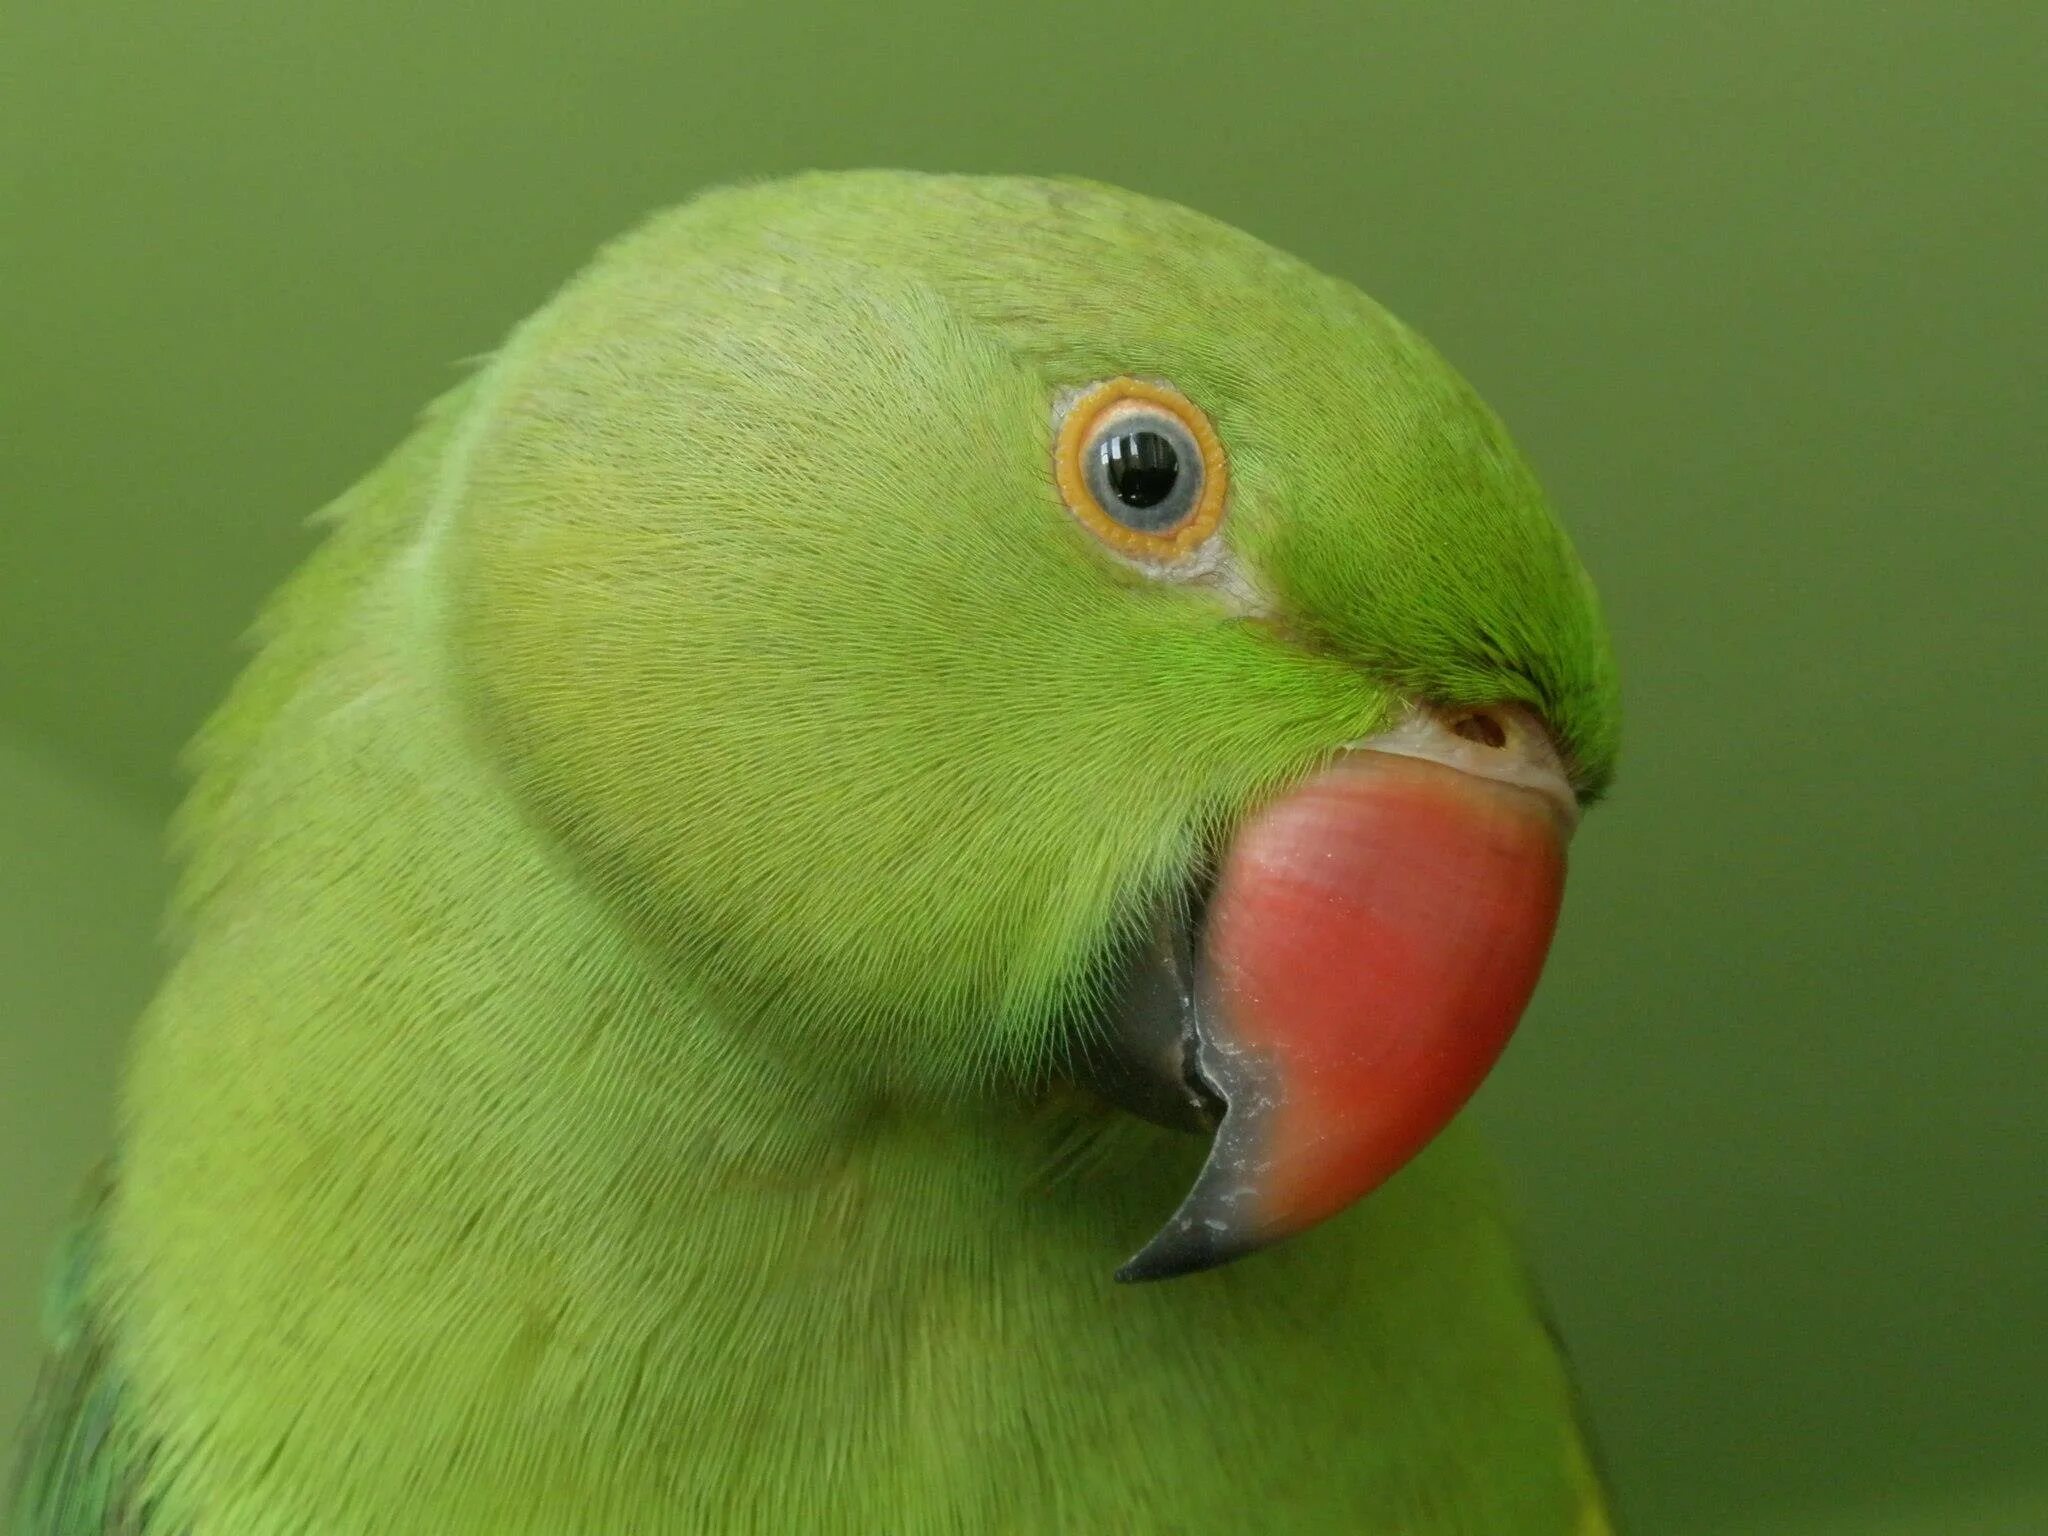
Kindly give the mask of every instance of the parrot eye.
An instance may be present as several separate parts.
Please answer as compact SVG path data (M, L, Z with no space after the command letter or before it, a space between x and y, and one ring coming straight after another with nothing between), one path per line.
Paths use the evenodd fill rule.
M1228 475L1220 441L1204 413L1169 386L1120 377L1093 386L1074 400L1060 423L1055 446L1056 479L1069 509L1093 534L1123 554L1153 562L1178 560L1204 541L1221 523Z

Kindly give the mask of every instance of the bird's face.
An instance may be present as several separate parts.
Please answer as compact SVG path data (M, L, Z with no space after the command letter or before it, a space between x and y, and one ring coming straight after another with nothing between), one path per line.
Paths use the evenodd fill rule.
M1590 587L1495 420L1433 352L1358 294L1197 216L1095 187L834 177L705 198L621 244L515 339L484 382L480 414L444 488L450 636L484 742L534 816L715 1007L796 1060L905 1098L1029 1090L1053 1073L1079 1073L1154 1119L1220 1128L1202 1182L1129 1274L1200 1268L1327 1215L1391 1173L1448 1119L1493 1061L1532 989L1555 916L1571 823L1612 772L1614 676Z

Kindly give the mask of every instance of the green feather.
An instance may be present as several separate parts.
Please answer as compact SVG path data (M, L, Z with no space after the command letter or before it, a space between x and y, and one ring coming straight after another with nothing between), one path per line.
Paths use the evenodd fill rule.
M1095 185L874 174L810 177L705 196L611 247L337 508L326 547L264 617L259 656L195 748L175 965L143 1021L123 1107L121 1167L31 1450L29 1530L227 1533L1398 1531L1411 1536L1590 1536L1605 1529L1569 1392L1481 1165L1456 1129L1359 1210L1246 1264L1157 1287L1115 1288L1108 1275L1184 1190L1202 1149L1052 1088L1115 934L1256 799L1388 721L1408 698L1527 701L1546 713L1588 800L1613 773L1616 684L1590 587L1501 427L1427 345L1352 289L1199 215ZM1059 502L1048 453L1059 393L1120 373L1170 380L1211 415L1231 457L1228 537L1255 594L1150 580L1107 556ZM119 1458L76 1457L107 1423Z
M5 1510L22 1536L142 1536L150 1527L139 1491L146 1454L125 1411L119 1372L111 1365L91 1300L91 1287L104 1205L112 1185L104 1169L91 1180L52 1266L43 1323L50 1351L33 1396Z

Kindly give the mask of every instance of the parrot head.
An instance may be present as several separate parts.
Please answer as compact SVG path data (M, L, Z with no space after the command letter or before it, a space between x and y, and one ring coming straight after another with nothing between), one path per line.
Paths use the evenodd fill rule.
M1088 183L862 174L817 177L708 195L626 237L512 338L439 488L430 554L448 577L440 622L475 734L530 818L713 1015L794 1062L904 1103L1030 1095L1075 1079L1145 1117L1213 1135L1209 1158L1182 1207L1120 1273L1150 1279L1219 1264L1333 1214L1386 1179L1447 1123L1500 1053L1535 984L1557 913L1571 828L1613 772L1616 677L1591 587L1498 421L1430 347L1354 289L1190 211Z

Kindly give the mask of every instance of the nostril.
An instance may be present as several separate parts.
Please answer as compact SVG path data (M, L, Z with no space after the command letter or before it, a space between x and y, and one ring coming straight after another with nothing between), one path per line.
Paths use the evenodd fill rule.
M1505 728L1492 714L1476 712L1461 716L1452 723L1451 728L1456 735L1492 749L1500 749L1506 746L1508 738Z

